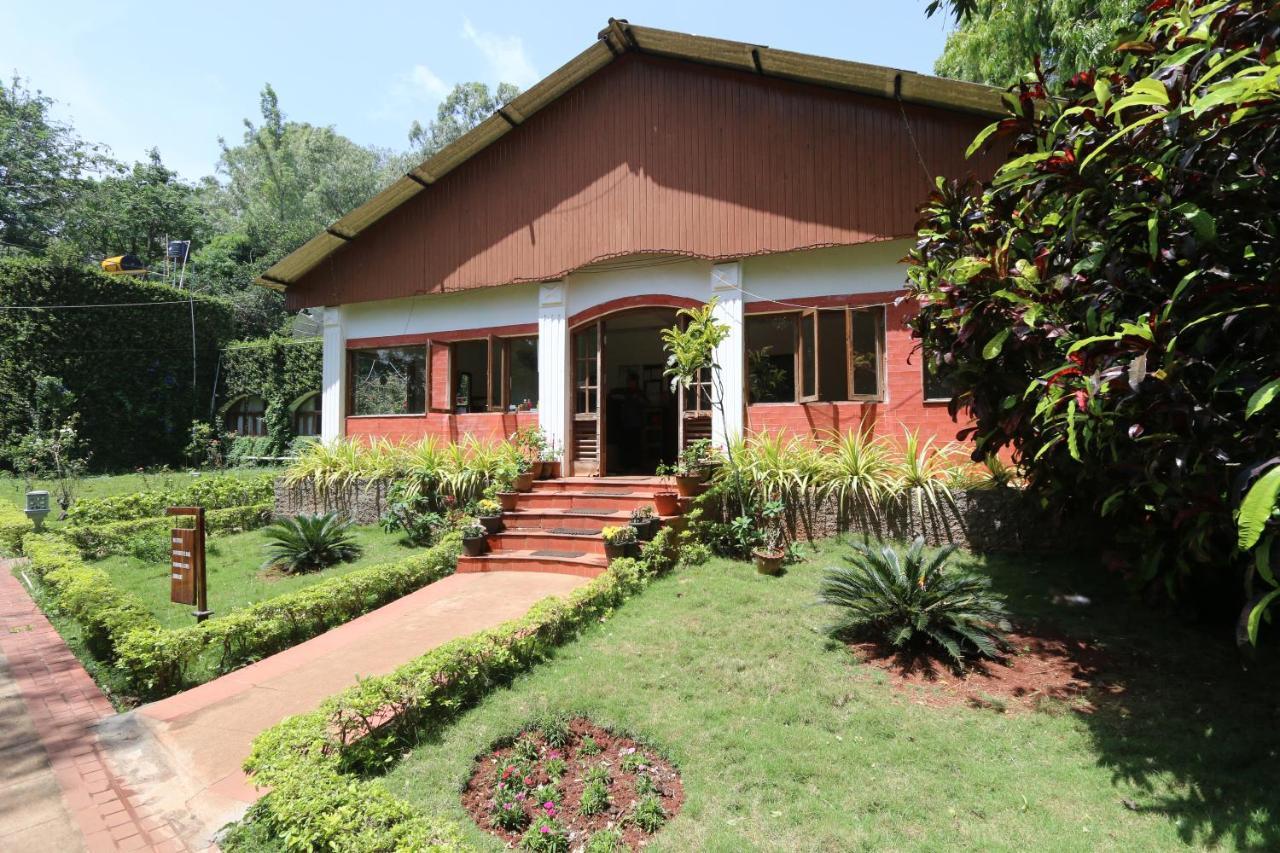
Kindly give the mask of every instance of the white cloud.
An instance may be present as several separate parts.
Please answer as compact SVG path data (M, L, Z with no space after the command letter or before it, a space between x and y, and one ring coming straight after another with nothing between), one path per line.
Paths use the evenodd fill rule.
M469 19L464 19L462 35L477 47L489 63L494 82L509 82L525 88L538 81L539 75L525 52L523 42L519 36L508 36L476 30Z
M441 99L449 93L450 87L426 65L418 64L413 67L408 79L426 95L431 99L437 100Z

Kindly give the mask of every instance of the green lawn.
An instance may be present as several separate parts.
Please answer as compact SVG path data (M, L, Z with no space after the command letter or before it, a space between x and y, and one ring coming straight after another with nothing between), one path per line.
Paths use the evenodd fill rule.
M1222 632L1186 630L1136 604L1077 560L962 558L991 576L1023 626L1037 624L1102 644L1124 692L1098 699L1099 709L1088 716L1066 710L1014 713L971 707L928 708L818 633L827 615L812 603L817 579L838 549L831 545L777 579L756 576L749 566L720 560L667 577L544 663L431 736L388 773L388 785L426 810L452 816L482 849L502 849L492 837L475 828L457 799L477 752L542 710L570 710L649 738L679 765L688 800L650 850L1038 849L1069 850L1169 849L1185 846L1254 849L1280 846L1280 758L1276 753L1276 665L1244 675ZM1095 604L1072 609L1052 604L1053 593L1089 594Z
M130 493L180 488L187 485L199 476L210 476L210 473L193 471L174 471L166 469L152 472L87 476L81 480L74 495L75 499L99 498ZM21 508L25 506L25 494L28 489L27 482L8 473L0 473L0 499L5 500ZM48 526L55 527L62 525L57 519L56 494L54 484L48 481L40 480L31 485L31 489L44 489L50 491L50 502L54 510L45 521ZM228 468L214 473L243 477L255 476L265 470L279 471L281 469L249 468Z
M321 571L292 576L260 570L264 555L265 533L261 530L228 535L210 534L207 547L208 598L215 617L256 602L294 591L365 566L394 561L409 554L412 548L402 543L403 534L389 534L374 526L353 527L357 541L365 549L358 560L333 566ZM169 603L170 584L167 563L148 562L129 556L112 556L92 564L109 572L116 586L136 593L166 627L178 627L193 623L191 607Z

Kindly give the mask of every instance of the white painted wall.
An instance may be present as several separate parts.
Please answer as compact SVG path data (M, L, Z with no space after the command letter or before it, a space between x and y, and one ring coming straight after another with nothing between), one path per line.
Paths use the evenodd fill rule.
M460 292L345 305L347 338L383 337L463 330L477 328L534 323L538 317L538 284L522 284Z
M717 447L726 448L731 440L742 435L744 428L745 404L745 378L744 374L745 342L744 309L742 289L743 262L717 263L712 269L710 279L710 295L716 299L714 316L730 330L725 339L716 349L714 357L720 368L719 389L713 383L713 395L718 390L722 397L712 411L712 441Z
M346 309L339 305L324 308L323 316L322 349L321 439L326 442L335 440L343 435L345 426L346 374L345 333L344 324Z
M539 424L552 447L562 450L567 449L568 423L568 337L566 313L566 287L562 282L541 284L538 297L538 325L539 329L538 364L539 399L538 404Z

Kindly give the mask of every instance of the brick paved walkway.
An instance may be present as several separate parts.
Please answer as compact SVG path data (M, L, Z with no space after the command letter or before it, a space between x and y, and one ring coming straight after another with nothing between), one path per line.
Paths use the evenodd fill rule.
M89 852L151 850L166 853L188 849L166 820L149 812L134 792L108 768L94 725L114 713L112 706L36 605L21 582L12 574L12 560L0 560L0 647L31 726L47 756L47 764L60 787L65 810L79 830ZM23 814L16 809L6 809L0 816L0 848L29 850L38 848L11 846L10 841L17 841ZM57 832L57 817L52 817L49 832Z

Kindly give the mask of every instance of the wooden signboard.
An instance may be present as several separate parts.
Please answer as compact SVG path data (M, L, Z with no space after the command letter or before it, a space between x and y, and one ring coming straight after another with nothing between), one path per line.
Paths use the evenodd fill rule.
M171 603L190 605L196 605L196 559L197 543L196 530L185 528L173 528L171 532Z
M194 614L198 622L203 622L212 612L208 610L205 562L205 510L200 507L168 507L166 514L172 516L180 515L195 516L194 528L171 528L171 557L170 562L171 602L196 606Z

